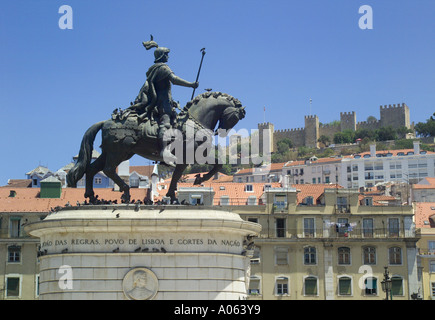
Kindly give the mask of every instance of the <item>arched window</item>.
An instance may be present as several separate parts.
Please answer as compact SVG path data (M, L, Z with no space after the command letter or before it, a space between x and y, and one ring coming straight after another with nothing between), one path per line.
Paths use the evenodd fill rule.
M392 265L401 265L402 263L402 249L399 247L393 247L389 248L389 264Z
M305 247L304 250L304 264L307 265L312 265L316 264L316 248L314 247Z
M317 277L311 276L309 276L304 279L304 295L316 295L318 294L317 285Z
M364 280L365 290L365 295L376 295L377 293L377 278L373 277L368 277Z
M342 296L344 295L347 296L352 295L352 280L350 277L346 276L341 276L338 280L338 294Z
M374 247L364 247L363 250L363 260L365 265L375 265L376 263L376 248Z
M341 265L350 265L351 263L351 255L350 248L346 247L339 247L338 250L338 264Z
M392 276L391 281L392 279L392 287L391 292L392 296L403 296L403 278L400 276Z

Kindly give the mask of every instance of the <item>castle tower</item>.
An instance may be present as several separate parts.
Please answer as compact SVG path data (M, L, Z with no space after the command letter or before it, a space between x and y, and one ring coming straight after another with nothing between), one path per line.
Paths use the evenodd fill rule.
M307 147L311 147L318 148L319 146L319 141L318 143L319 135L319 120L317 115L308 115L310 116L305 116L305 146Z
M404 127L411 128L410 121L410 116L409 107L404 103L400 104L396 104L390 105L380 106L380 121L382 127L388 126L392 126L394 128Z
M259 149L260 153L263 153L264 148L263 141L264 136L267 140L269 144L270 148L270 152L274 152L274 125L271 123L268 122L264 123L260 123L258 124L259 136Z
M353 110L352 112L340 112L340 119L341 131L348 130L356 131L356 114Z

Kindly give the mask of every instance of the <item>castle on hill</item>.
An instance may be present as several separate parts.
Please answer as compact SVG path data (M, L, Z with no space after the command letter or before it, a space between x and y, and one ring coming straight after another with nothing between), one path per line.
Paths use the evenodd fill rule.
M260 150L262 150L263 132L268 129L270 130L270 144L272 147L272 153L276 148L276 143L280 140L286 138L290 139L295 147L303 146L319 148L319 144L318 140L323 135L329 137L332 142L334 134L346 130L351 130L355 131L359 129L364 129L373 130L390 126L396 129L403 127L410 129L414 126L410 122L410 113L409 108L406 103L380 106L380 120L356 122L356 111L346 112L340 112L340 122L329 124L321 124L317 115L311 115L305 116L305 127L281 130L275 130L273 124L269 122L258 124L260 143Z

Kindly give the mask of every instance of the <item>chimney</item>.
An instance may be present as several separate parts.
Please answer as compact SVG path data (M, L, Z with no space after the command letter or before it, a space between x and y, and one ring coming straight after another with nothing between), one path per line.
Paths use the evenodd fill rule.
M376 157L376 144L371 144L370 147L370 156L372 157Z
M413 141L414 149L414 154L416 155L420 154L420 141Z

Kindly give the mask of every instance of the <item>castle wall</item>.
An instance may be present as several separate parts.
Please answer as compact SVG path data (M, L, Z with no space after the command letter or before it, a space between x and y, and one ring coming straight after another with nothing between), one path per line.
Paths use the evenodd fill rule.
M402 105L398 104L380 106L380 118L381 126L385 127L387 126L391 126L394 128L404 127L411 128L410 121L410 116L409 107L403 102Z
M278 130L274 132L274 150L276 150L276 143L280 140L286 138L290 139L292 142L294 147L304 146L305 144L305 129L303 128L297 128L295 129Z
M318 140L320 136L319 135L319 120L317 115L308 115L310 116L305 116L305 146L310 147L318 148L319 144Z
M358 122L356 127L358 131L360 129L374 130L378 129L381 127L381 123L378 119L378 121L366 121Z
M319 128L319 136L325 135L325 136L329 137L331 142L333 141L333 136L334 138L335 133L341 132L341 128L340 124L333 125L327 124L323 125L320 125Z
M334 134L346 130L350 130L354 131L360 129L375 130L382 127L391 126L394 128L404 127L411 128L409 107L403 103L401 104L380 106L380 120L374 121L368 121L356 122L356 111L346 112L340 112L340 124L333 125L329 124L323 125L319 125L319 118L315 115L305 116L305 127L301 128L280 130L274 131L274 126L270 123L264 123L258 124L260 135L260 147L261 149L262 138L261 133L263 129L269 129L273 134L271 135L270 142L273 147L272 152L276 150L276 143L280 140L286 138L290 139L295 147L304 146L317 148L319 145L318 140L320 136L324 135L328 137L333 141Z
M352 112L340 112L340 121L341 131L348 130L356 131L356 114L353 110Z

